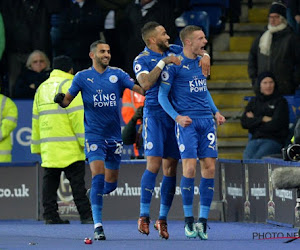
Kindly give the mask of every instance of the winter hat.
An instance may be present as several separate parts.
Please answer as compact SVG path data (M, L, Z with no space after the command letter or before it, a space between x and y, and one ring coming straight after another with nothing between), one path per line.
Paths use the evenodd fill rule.
M262 81L264 78L268 77L272 78L275 84L274 89L274 93L276 92L277 94L278 86L276 80L276 79L273 73L268 71L265 71L258 75L256 84L254 89L256 94L260 94L260 85Z
M272 78L274 81L274 82L276 81L275 78L274 74L271 72L269 72L265 71L267 72L262 72L262 73L258 75L257 80L257 84L259 87L261 82L264 78L268 77Z
M276 79L273 73L268 71L264 71L266 72L263 72L258 75L256 84L254 88L255 93L258 97L259 96L263 97L263 100L267 100L272 97L274 96L278 96L279 94L278 87L278 83L277 85ZM267 97L263 95L260 91L260 85L263 79L267 78L265 77L269 77L272 78L275 84L274 89L274 91L272 95L268 96Z
M270 8L269 13L269 14L274 13L276 13L284 17L285 19L286 17L286 12L287 10L285 5L281 2L273 2Z

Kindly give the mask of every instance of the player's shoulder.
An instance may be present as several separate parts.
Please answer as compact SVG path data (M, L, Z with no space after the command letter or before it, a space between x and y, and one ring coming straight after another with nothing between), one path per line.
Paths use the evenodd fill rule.
M150 55L149 51L145 50L144 50L133 60L136 61L137 61L141 59L147 58L149 55L150 57Z
M122 69L118 67L110 66L109 67L109 73L112 74L126 74L126 72Z
M181 53L183 49L182 46L177 45L173 44L172 43L169 47L169 51L168 52L170 53L177 54Z
M82 77L89 75L93 73L93 71L91 67L90 68L79 71L75 74L75 77L81 77L84 76Z
M177 55L177 56L181 62L181 64L179 65L177 65L173 63L171 63L165 66L165 70L168 71L176 71L182 68L184 61L184 57L181 55Z

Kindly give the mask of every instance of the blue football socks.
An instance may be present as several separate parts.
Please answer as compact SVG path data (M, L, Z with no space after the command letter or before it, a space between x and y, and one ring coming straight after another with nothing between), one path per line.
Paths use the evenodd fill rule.
M176 177L171 177L163 176L163 178L161 188L161 202L160 206L159 219L162 220L166 220L169 211L174 197L176 185Z
M146 169L142 177L141 182L141 192L140 211L140 216L147 217L149 217L150 209L150 204L153 192L154 192L155 183L157 174L153 173Z
M101 174L94 176L92 179L92 183L90 195L92 212L94 223L95 224L103 223L102 222L102 217L103 197L104 179L104 175L102 174Z
M199 187L200 193L200 205L199 218L208 219L211 203L213 199L214 193L214 179L207 179L202 177L201 180Z
M181 181L181 185L180 183L182 196L184 215L186 217L193 217L193 207L194 189L194 178L187 178L183 176L182 175Z
M112 183L108 182L107 183L104 179L104 187L103 194L108 194L113 191L117 188L117 181Z

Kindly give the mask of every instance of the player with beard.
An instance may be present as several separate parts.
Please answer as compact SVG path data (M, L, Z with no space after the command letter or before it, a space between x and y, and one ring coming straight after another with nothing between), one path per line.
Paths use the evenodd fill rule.
M89 163L92 175L92 181L90 194L90 198L94 224L94 240L105 240L106 238L103 230L102 219L103 195L111 192L116 189L123 145L121 138L121 131L119 111L120 98L124 89L128 88L143 95L144 91L141 87L135 84L128 74L119 68L108 66L111 58L109 45L102 41L98 40L91 44L89 55L93 63L92 67L77 73L68 92L65 94L61 93L57 94L54 101L60 104L61 107L67 107L80 91L82 96L84 107L85 147L86 157Z
M159 236L165 239L169 239L169 234L167 230L167 216L171 206L175 192L176 184L176 168L180 155L178 149L174 131L174 122L168 114L163 110L158 101L158 94L160 79L160 75L165 65L172 63L178 65L180 61L175 55L182 51L182 47L175 45L169 45L169 37L164 27L156 22L147 22L142 29L142 37L146 45L145 49L135 58L133 65L137 80L146 92L146 97L144 105L143 124L143 132L144 148L147 161L146 169L142 177L141 182L140 216L138 220L138 230L143 234L149 235L150 213L150 204L155 185L157 175L162 164L163 178L161 186L161 196L159 217L153 227L158 230ZM210 56L203 51L200 66L201 64L206 75L209 75L210 63Z

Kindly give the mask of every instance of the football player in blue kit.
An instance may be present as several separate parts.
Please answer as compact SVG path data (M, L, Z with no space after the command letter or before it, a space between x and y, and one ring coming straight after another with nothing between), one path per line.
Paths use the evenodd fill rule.
M59 103L61 107L67 107L80 91L81 92L84 106L84 115L85 137L86 144L85 149L86 157L89 163L92 175L92 181L90 195L91 205L94 223L94 240L105 240L106 238L103 230L102 219L103 195L111 192L116 189L121 158L122 148L121 131L119 111L120 100L123 90L127 88L144 95L144 90L138 85L134 84L134 80L125 72L121 68L110 67L109 64L111 57L109 45L102 41L98 40L91 44L89 54L93 64L91 68L81 71L76 74L69 90L66 94L60 93L56 95L55 102Z
M160 237L166 239L170 238L167 229L167 216L171 206L175 192L176 186L176 167L180 156L174 132L175 123L162 108L158 101L158 94L160 81L159 78L162 71L165 66L171 63L180 64L179 60L175 55L182 51L182 47L175 45L169 45L169 37L164 27L156 22L147 22L142 29L142 37L146 45L145 49L138 55L134 61L133 66L136 78L146 92L145 96L143 124L143 131L144 149L147 160L147 165L142 177L141 182L140 216L138 220L138 230L143 234L149 235L150 213L150 206L152 195L155 185L157 175L162 164L163 178L161 186L161 196L159 216L153 227L158 231ZM206 54L201 61L202 66L209 75L210 63L210 56Z
M211 101L211 97L207 88L206 78L198 65L199 58L207 42L205 35L201 28L196 26L186 26L180 33L180 38L183 44L183 51L179 56L182 64L166 66L164 70L161 74L162 81L160 87L158 99L163 108L176 123L175 128L175 132L183 166L183 174L180 185L181 189L185 222L185 235L190 238L198 237L203 240L208 240L206 229L207 225L207 221L214 192L214 185L215 163L218 154L216 142L216 128L213 113L218 125L224 124L225 119L216 108L212 108ZM197 157L200 161L202 179L199 186L200 194L200 209L198 222L194 223L193 209L194 187L194 180L196 173Z

